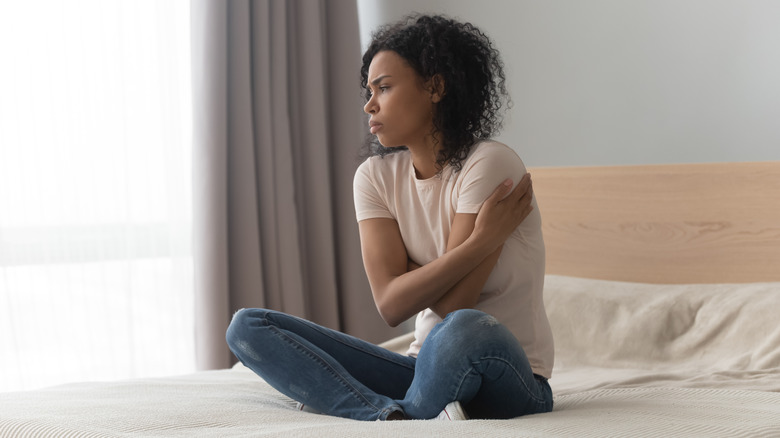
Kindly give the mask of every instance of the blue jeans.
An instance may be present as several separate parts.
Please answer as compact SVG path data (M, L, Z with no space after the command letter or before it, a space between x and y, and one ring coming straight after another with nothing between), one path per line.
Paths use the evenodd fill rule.
M553 405L552 392L546 379L533 373L521 346L513 335L492 316L473 309L463 309L451 313L431 331L416 358L394 353L365 341L284 313L262 309L242 309L235 314L226 334L228 345L241 362L283 394L325 414L361 420L384 420L395 411L411 419L427 419L435 417L452 401L460 401L470 418L512 418L517 416L551 411Z

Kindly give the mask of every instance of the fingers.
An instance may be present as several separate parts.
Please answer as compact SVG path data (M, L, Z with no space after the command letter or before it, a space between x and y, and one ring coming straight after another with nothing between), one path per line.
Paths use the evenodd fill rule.
M533 198L533 189L530 174L526 173L518 184L511 195L516 198L517 206L515 211L521 223L533 210L532 202ZM510 200L510 197L506 198Z
M530 175L529 173L526 173L521 179L510 195L506 197L507 200L511 199L520 202L529 202L533 194L531 186L532 186Z
M512 187L514 181L510 178L507 178L495 189L488 199L497 202L503 199ZM526 173L521 179L518 184L512 192L518 200L519 199L530 191L531 182L530 173Z
M533 190L531 178L529 173L526 173L521 181L517 187L524 186L523 193L519 200L522 202L526 202L530 203L533 196Z
M511 178L508 178L500 184L488 198L486 202L496 203L503 199L510 190L512 186L513 182Z
M532 183L531 182L531 178L530 173L526 173L521 179L516 188L515 186L515 191L523 194L524 195L529 192L530 192Z
M526 173L512 191L513 179L508 179L499 184L485 202L477 215L475 226L475 233L479 230L490 230L481 232L488 236L492 236L496 233L504 233L502 242L533 210L532 200L533 196L532 185L530 175Z

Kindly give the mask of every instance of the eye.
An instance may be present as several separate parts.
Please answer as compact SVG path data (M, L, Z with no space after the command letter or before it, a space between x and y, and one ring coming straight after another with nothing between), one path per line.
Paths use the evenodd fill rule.
M370 88L366 88L365 91L365 96L367 100L370 100L373 95L372 89ZM381 85L377 87L376 88L382 93L387 91L390 87L389 85Z

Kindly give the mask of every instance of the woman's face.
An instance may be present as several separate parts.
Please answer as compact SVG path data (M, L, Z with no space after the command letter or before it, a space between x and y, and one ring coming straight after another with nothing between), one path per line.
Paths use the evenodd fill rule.
M438 98L416 72L400 55L392 51L379 51L369 64L367 85L371 96L363 110L370 115L369 122L371 133L377 136L378 141L385 147L393 147L402 146L413 147L424 144L427 138L433 131L433 109Z

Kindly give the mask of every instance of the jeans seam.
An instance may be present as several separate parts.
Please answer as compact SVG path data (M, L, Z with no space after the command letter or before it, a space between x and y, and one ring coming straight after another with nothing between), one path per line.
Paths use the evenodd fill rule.
M324 359L304 345L301 344L288 336L281 330L273 325L269 325L268 327L273 329L275 333L279 336L286 342L298 349L320 363L322 365L324 365L325 370L335 376L339 382L342 385L365 405L373 409L377 412L381 412L383 411L374 405L341 375L341 374L334 370L329 365Z
M458 400L458 396L460 393L463 386L463 383L469 374L471 374L475 369L475 368L472 363L472 366L466 370L466 371L461 378L460 381L457 386L455 393L454 400Z
M361 348L358 346L344 342L337 337L331 336L331 334L326 331L321 330L316 326L312 328L319 332L323 335L326 336L332 340L352 349L360 351L364 353L380 359L386 360L390 360L397 365L403 366L403 367L414 370L414 366L409 366L405 363L394 360L394 359L375 354L374 352Z
M353 349L372 356L379 359L392 361L395 364L411 370L415 369L414 365L410 366L405 363L394 360L394 359L375 354L375 353L369 350L364 349L352 344L344 342L339 337L333 336L326 330L322 330L319 326L312 324L309 328L334 341L349 348Z

